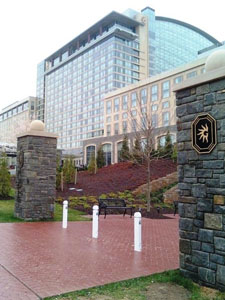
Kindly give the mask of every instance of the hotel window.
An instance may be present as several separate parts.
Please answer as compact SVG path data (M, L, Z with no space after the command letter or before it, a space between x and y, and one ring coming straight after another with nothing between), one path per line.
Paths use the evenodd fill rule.
M115 115L114 116L114 121L118 121L119 119L119 115L117 114Z
M142 89L141 92L141 104L144 105L147 103L147 89Z
M115 98L114 101L114 112L118 112L119 110L119 98Z
M151 101L157 101L158 99L158 86L157 85L153 85L151 88Z
M187 74L187 78L191 78L197 76L197 71L193 71Z
M111 125L107 125L107 136L110 136L111 134Z
M153 111L157 111L158 107L158 106L159 105L156 104L152 105L151 111L152 110Z
M169 101L164 102L162 104L162 108L164 109L169 108Z
M127 119L128 115L127 113L123 113L122 117L123 119Z
M111 112L111 101L107 101L106 106L106 114L110 114Z
M122 108L123 110L127 110L128 106L128 96L126 95L125 94L122 98Z
M132 117L138 116L137 115L137 110L132 110L131 113Z
M127 133L127 121L123 121L122 123L122 127L123 133Z
M157 127L158 125L158 115L157 114L153 114L152 117L152 127Z
M168 126L170 121L170 117L169 112L164 112L163 115L163 126Z
M174 79L174 84L177 84L182 82L183 80L183 76L179 76L175 78Z
M111 121L111 117L109 115L106 120L107 123L110 123Z
M168 98L170 95L170 82L168 81L166 81L162 83L162 96L163 100L164 98Z
M120 124L116 123L114 125L114 133L115 135L119 134L119 125Z
M137 96L136 92L135 92L131 94L131 107L136 107L137 103Z

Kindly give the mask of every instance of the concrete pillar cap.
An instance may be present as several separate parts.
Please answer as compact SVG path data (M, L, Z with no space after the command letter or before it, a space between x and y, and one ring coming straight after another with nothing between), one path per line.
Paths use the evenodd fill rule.
M35 120L31 122L30 126L30 130L33 131L45 131L45 126L43 122L39 120Z

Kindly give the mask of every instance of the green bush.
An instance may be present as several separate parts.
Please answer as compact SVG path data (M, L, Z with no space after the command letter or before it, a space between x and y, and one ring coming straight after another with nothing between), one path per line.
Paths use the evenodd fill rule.
M97 172L97 165L95 156L94 151L91 155L90 161L88 165L88 172L91 174L96 174Z
M0 196L3 197L8 197L10 196L11 186L10 174L8 170L7 157L5 153L2 153L2 155L0 161Z

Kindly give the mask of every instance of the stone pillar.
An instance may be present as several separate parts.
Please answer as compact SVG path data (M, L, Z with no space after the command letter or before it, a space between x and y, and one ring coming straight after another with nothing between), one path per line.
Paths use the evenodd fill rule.
M54 218L54 205L56 186L56 156L57 136L53 134L44 131L44 124L40 121L35 120L31 124L31 130L19 136L17 142L17 163L16 186L15 216L27 220L41 220Z
M215 52L209 56L206 62L206 73L200 76L185 82L176 88L177 115L178 119L177 125L178 159L178 175L180 196L179 197L179 207L180 221L179 225L180 243L180 269L184 275L204 285L220 289L225 291L225 160L225 50Z

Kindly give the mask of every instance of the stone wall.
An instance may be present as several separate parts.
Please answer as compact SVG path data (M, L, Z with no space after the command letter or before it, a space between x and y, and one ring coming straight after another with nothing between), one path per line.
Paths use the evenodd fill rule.
M179 201L179 207L180 221L179 225L180 235L180 268L183 274L202 284L213 287L225 290L225 170L225 164L224 160L225 156L225 79L220 78L206 83L201 83L177 91L176 96L178 123L177 121L178 161L178 186L180 194ZM192 148L191 133L191 124L200 113L208 113L217 120L217 145L210 154L199 154Z
M56 183L56 145L57 141L56 138L40 136L28 136L30 135L18 138L17 147L17 176L16 183L17 189L15 207L15 216L28 220L34 220L49 219L53 217L54 211L54 206Z

